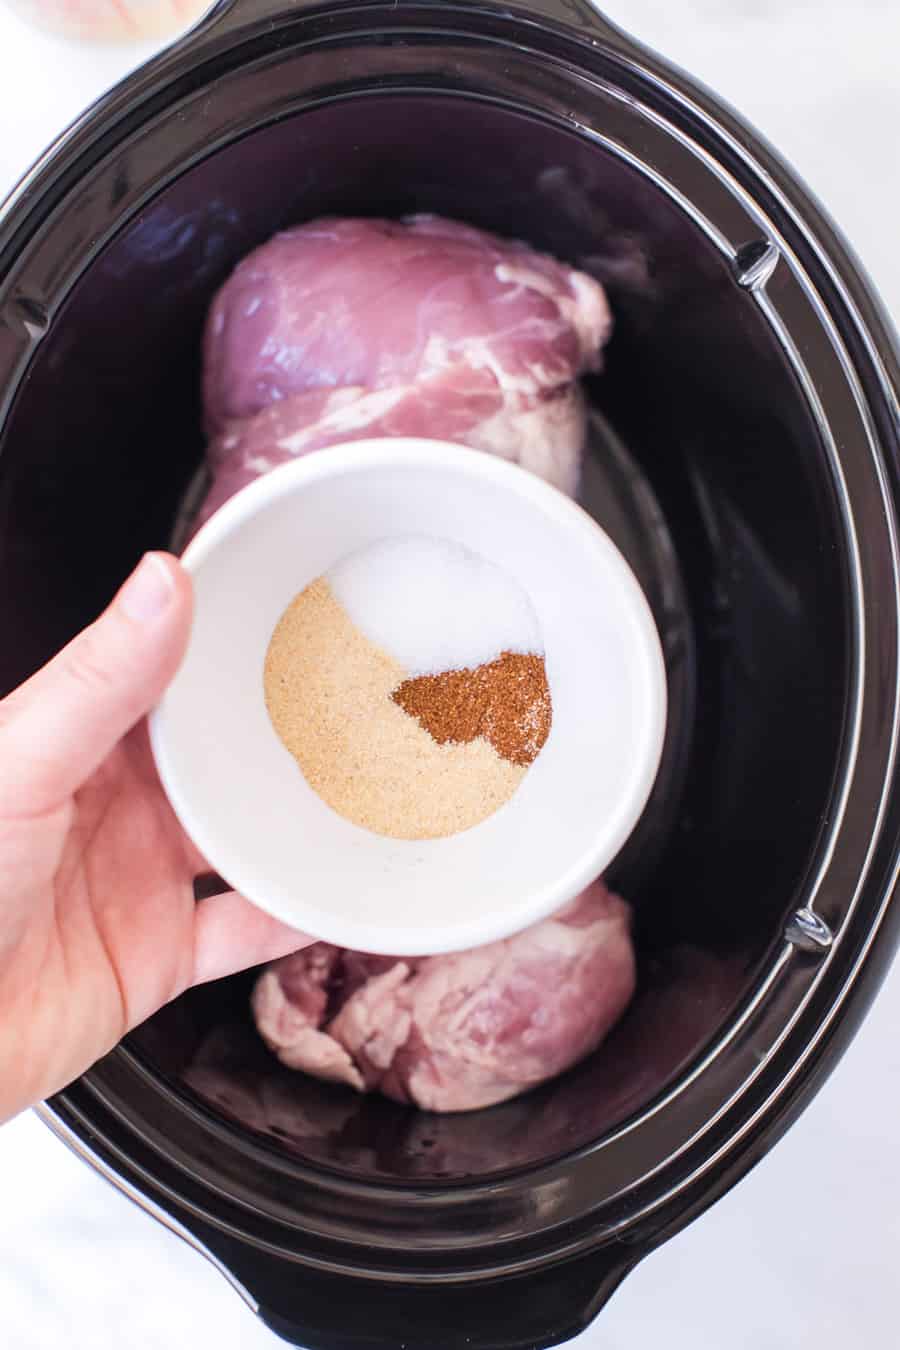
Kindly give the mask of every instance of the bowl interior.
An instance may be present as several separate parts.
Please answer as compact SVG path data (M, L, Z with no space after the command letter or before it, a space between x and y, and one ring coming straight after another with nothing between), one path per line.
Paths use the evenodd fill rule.
M222 149L157 196L92 263L39 347L4 430L0 467L0 612L4 632L18 635L0 651L0 678L7 689L23 678L98 610L144 548L165 546L203 448L199 409L199 337L209 297L240 257L280 226L325 212L442 212L530 240L594 270L608 285L617 323L605 373L593 382L597 449L585 476L584 501L612 533L644 584L664 639L672 712L659 786L611 877L636 907L640 993L619 1028L598 1053L564 1078L521 1100L474 1117L437 1120L310 1082L279 1067L258 1044L248 1020L246 978L193 992L131 1037L149 1075L234 1121L235 1148L245 1128L264 1135L271 1147L367 1178L482 1176L587 1144L648 1102L696 1054L743 995L800 891L832 785L846 693L848 646L840 524L824 454L806 405L761 313L711 245L669 199L601 145L505 108L435 96L384 96L308 110Z

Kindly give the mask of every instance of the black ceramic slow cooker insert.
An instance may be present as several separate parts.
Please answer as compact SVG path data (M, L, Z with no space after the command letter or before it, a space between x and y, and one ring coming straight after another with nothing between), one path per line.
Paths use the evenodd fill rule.
M280 227L324 212L398 215L428 209L519 237L589 269L606 283L618 322L605 373L594 382L594 449L585 499L629 555L654 607L669 665L671 726L658 790L612 878L636 906L640 992L601 1051L561 1079L492 1111L439 1119L313 1082L277 1066L251 1032L245 978L194 991L161 1013L45 1108L49 1124L86 1159L215 1262L271 1327L296 1344L323 1350L530 1350L569 1338L593 1317L628 1269L739 1178L788 1125L835 1062L871 998L897 943L896 858L898 362L884 315L836 230L772 152L712 96L574 0L533 0L515 4L234 0L217 5L196 31L121 84L70 130L6 203L0 223L0 587L2 689L14 687L96 613L145 549L166 546L202 455L198 372L200 329L211 295L240 257Z

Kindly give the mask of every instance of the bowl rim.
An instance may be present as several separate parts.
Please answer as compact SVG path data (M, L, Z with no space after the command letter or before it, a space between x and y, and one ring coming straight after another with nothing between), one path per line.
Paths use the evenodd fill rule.
M639 733L629 756L629 779L620 792L614 809L556 878L492 915L489 905L476 919L454 925L389 926L349 921L301 897L295 910L265 892L252 857L243 855L240 839L215 831L203 810L203 803L180 778L167 723L168 690L148 718L151 748L162 786L181 825L213 869L255 905L288 926L335 945L385 955L417 957L464 950L507 938L557 911L590 884L613 861L637 825L655 783L664 747L668 707L667 675L659 633L646 596L625 557L594 518L568 496L520 466L456 444L427 438L381 437L339 444L285 463L250 483L226 501L202 526L182 554L182 564L191 575L210 563L250 521L260 521L270 509L318 484L352 476L394 471L433 472L494 486L536 508L557 532L578 535L587 567L595 560L594 576L605 576L621 607L623 633L628 632L631 673L639 676L645 696L634 721Z

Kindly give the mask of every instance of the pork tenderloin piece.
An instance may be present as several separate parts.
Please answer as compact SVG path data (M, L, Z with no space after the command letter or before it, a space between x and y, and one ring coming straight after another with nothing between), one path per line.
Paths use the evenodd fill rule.
M272 964L259 977L252 996L253 1015L262 1038L285 1065L365 1091L378 1090L394 1100L438 1112L468 1111L504 1101L562 1072L598 1047L632 997L636 975L628 905L597 880L559 913L508 939L461 953L415 959L370 957L318 943Z
M457 442L517 462L568 493L575 492L586 433L586 411L577 381L581 374L597 370L613 324L603 288L594 279L522 244L434 216L417 216L401 222L363 219L320 219L278 235L244 259L216 295L207 321L204 345L204 408L210 439L207 459L216 481L203 517L246 482L291 457L343 441L380 436L424 436Z

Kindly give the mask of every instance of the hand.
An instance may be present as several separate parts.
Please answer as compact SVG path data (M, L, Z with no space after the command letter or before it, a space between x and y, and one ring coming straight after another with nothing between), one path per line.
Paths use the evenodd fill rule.
M0 1121L61 1088L111 1048L128 1031L188 987L282 955L304 945L305 937L274 921L232 892L195 902L193 880L210 869L180 827L162 791L152 761L144 716L159 698L183 658L191 623L192 599L189 577L172 556L148 553L106 612L39 672L0 703Z

